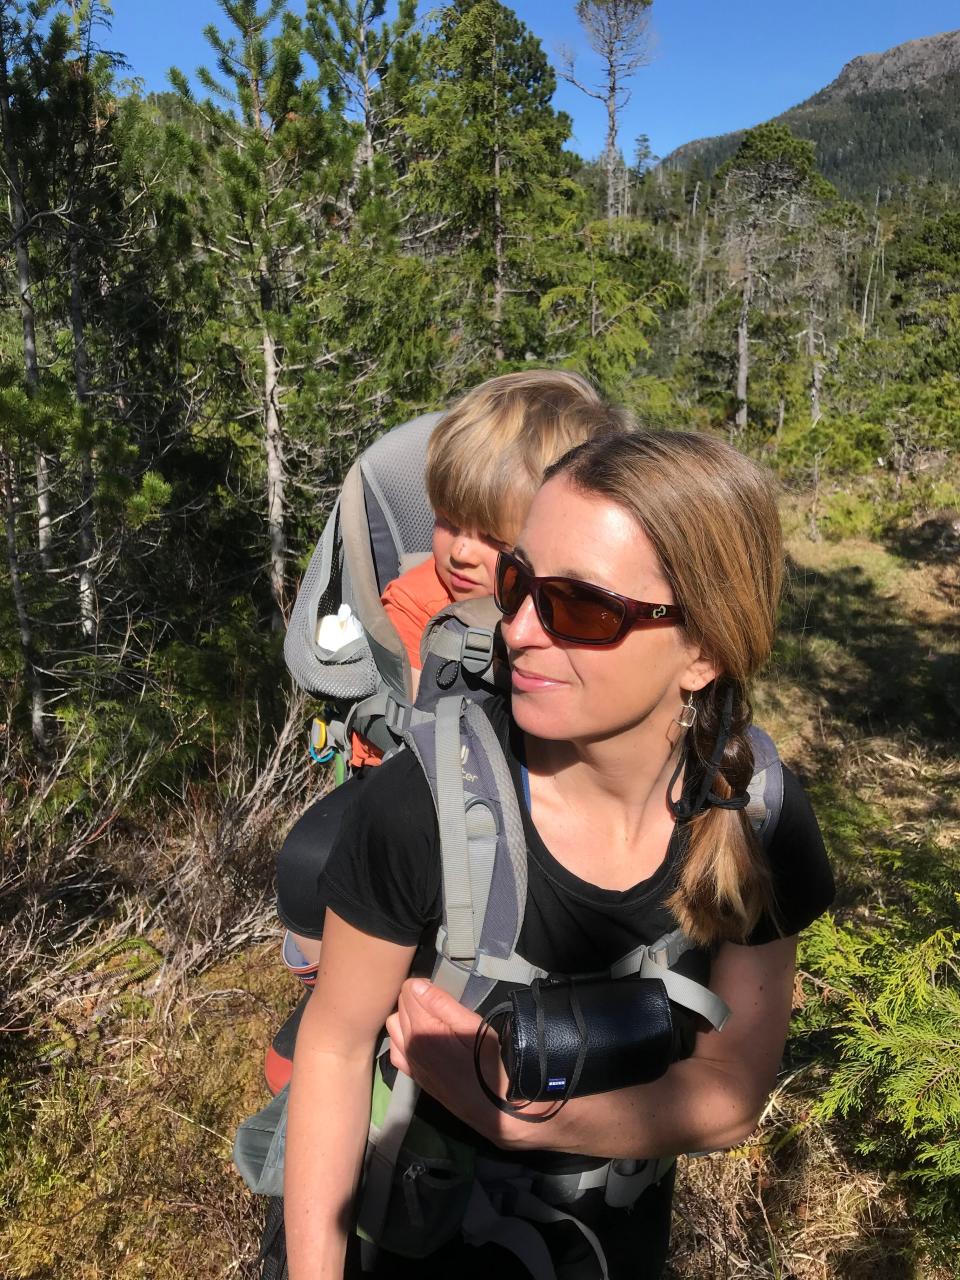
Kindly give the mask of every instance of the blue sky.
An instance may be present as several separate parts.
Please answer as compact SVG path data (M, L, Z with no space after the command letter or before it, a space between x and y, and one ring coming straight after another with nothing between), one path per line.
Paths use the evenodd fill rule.
M626 155L632 155L634 138L648 133L654 153L662 156L690 139L756 124L804 99L836 77L844 63L861 53L878 52L904 41L960 27L960 6L953 0L807 0L799 5L776 0L655 0L651 13L655 44L652 62L636 74L619 141ZM147 89L165 89L167 69L173 64L190 73L201 63L212 63L201 29L222 16L215 0L114 0L115 18L110 45L128 56L132 75L142 78ZM515 11L540 39L555 66L557 45L566 44L575 51L579 77L588 79L598 71L575 17L574 0L517 0ZM605 122L603 108L567 85L561 85L555 102L574 118L573 146L586 157L602 151ZM437 6L421 1L422 13Z

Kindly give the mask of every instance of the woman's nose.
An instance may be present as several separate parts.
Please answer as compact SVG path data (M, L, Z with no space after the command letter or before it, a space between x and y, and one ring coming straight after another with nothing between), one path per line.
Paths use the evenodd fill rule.
M553 641L543 627L533 601L532 595L528 595L523 601L516 613L500 625L505 642L510 649L520 649L548 645Z

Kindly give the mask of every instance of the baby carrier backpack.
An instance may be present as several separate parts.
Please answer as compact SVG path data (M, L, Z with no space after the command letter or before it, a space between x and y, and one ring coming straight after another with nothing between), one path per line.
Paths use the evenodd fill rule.
M440 834L443 908L433 980L469 1008L477 1009L499 981L526 985L544 974L516 953L526 904L527 856L520 806L502 747L480 701L494 689L495 623L490 601L466 601L437 616L424 639L420 694L412 701L409 662L378 598L387 581L429 551L433 521L423 484L426 443L439 415L428 415L395 429L375 443L352 467L303 580L288 630L284 656L299 685L348 709L327 728L336 750L344 750L353 728L388 751L401 748L413 752L433 793ZM545 1175L524 1169L512 1161L491 1161L425 1123L414 1113L419 1090L412 1080L390 1067L386 1044L377 1052L366 1159L358 1201L357 1229L368 1255L376 1245L408 1257L426 1257L460 1232L469 1244L497 1243L517 1255L535 1280L555 1280L555 1269L537 1224L570 1220L597 1255L597 1273L606 1280L607 1267L600 1241L576 1213L577 1203L592 1192L611 1206L627 1208L672 1166L673 1160L585 1160L581 1172ZM272 1198L261 1253L263 1280L286 1280L282 1192L287 1090L239 1127L233 1160L252 1191ZM634 974L662 980L669 999L721 1028L729 1011L710 990L673 969L692 944L677 930L620 958L609 970L612 979ZM755 767L747 813L762 844L770 841L782 806L782 772L775 746L761 730L750 729ZM317 646L318 620L349 602L364 634L336 653ZM467 606L487 614L484 627Z
M311 752L318 760L348 753L352 731L386 753L401 744L405 731L442 695L458 689L476 698L488 691L497 613L491 600L463 601L442 612L425 637L420 691L414 712L411 669L406 650L381 603L381 594L390 581L430 556L434 519L424 482L427 442L441 414L425 414L388 432L367 449L348 470L341 491L306 570L292 612L284 644L284 659L295 683L338 711L329 721L315 719L311 732ZM363 634L333 652L322 647L319 636L322 618L333 615L346 603Z

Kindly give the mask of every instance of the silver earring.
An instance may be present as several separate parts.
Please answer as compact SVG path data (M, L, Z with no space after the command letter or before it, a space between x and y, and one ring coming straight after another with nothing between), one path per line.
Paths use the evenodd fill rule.
M679 716L675 718L677 723L685 729L691 729L695 723L697 716L697 708L694 704L692 691L688 696L687 702L682 707Z

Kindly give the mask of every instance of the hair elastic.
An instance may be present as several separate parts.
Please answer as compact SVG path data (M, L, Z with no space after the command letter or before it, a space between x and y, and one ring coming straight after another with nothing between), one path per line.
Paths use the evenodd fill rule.
M686 754L682 751L668 788L668 802L672 813L677 821L687 821L709 807L737 810L746 808L750 800L749 792L743 792L725 799L715 794L712 789L721 765L724 753L732 731L734 688L732 684L727 687L721 712L721 724L710 760L702 778L696 794L692 801L682 795L675 801L671 798L673 790L685 764Z

